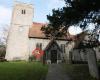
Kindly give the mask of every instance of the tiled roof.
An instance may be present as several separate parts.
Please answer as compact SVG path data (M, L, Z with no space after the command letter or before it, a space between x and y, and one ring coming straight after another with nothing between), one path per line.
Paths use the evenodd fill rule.
M41 31L41 27L47 24L34 22L33 23L32 27L30 27L29 32L29 37L44 38L45 38L45 34Z
M44 23L41 23L33 22L33 24L31 28L30 26L29 33L29 38L47 38L43 32L41 31L41 27L48 24ZM66 40L66 38L56 38L59 40Z

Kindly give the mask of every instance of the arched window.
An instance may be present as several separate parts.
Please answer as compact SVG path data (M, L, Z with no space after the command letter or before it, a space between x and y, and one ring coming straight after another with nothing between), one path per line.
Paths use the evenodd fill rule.
M23 14L23 9L21 13Z
M21 12L22 14L26 14L26 10L22 10Z
M42 43L37 43L36 46L36 48L38 48L42 49Z
M26 14L26 10L24 10L24 14Z
M23 30L23 26L19 26L19 31L22 32Z
M61 44L61 49L64 54L65 52L65 44Z

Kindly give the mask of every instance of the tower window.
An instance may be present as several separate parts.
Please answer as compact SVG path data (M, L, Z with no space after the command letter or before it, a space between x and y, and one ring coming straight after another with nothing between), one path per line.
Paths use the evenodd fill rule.
M22 9L22 13L23 15L23 11Z
M23 30L23 26L19 26L19 31L22 32Z
M22 10L22 14L26 14L26 10Z
M24 9L24 14L26 14L26 11Z

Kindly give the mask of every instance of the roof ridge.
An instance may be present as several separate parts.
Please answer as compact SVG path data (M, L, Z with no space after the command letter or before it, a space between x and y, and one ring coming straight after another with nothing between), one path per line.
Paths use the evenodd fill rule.
M47 23L37 22L33 22L33 24L38 24L45 25Z

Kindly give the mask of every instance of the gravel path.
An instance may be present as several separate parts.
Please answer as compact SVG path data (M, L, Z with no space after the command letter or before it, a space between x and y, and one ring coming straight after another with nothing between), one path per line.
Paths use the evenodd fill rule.
M48 73L46 79L47 80L70 80L70 79L67 74L64 73L63 68L60 64L50 64L49 67Z

